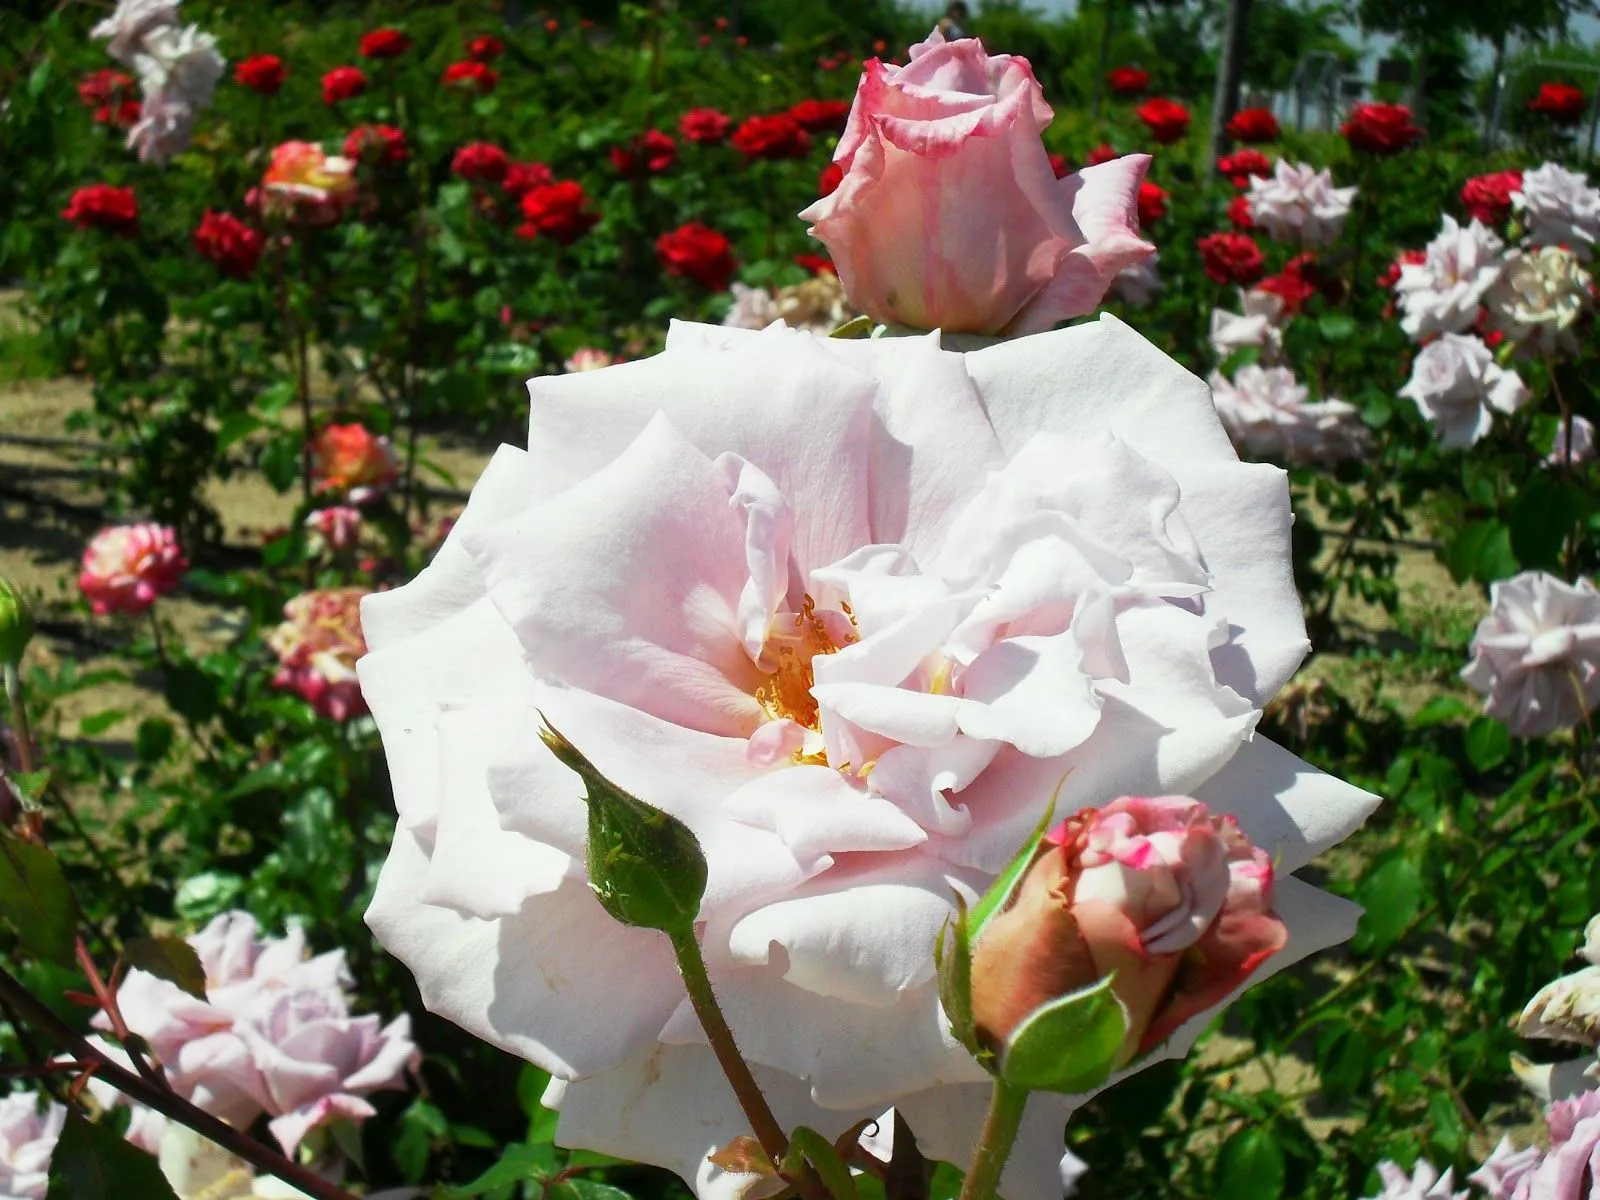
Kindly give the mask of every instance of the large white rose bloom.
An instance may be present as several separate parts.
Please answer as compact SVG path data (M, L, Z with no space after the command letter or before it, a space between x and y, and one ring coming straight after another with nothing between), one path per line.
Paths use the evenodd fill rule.
M1528 397L1528 390L1517 372L1499 367L1487 345L1475 335L1445 334L1424 346L1415 356L1409 381L1398 392L1414 402L1423 416L1435 425L1441 446L1461 449L1477 442L1491 430L1493 411L1509 414L1521 407Z
M760 1181L719 1171L706 1156L749 1129L687 1003L665 936L613 923L585 881L583 786L538 740L541 712L611 779L694 829L710 866L699 931L720 1002L780 1121L836 1135L894 1105L931 1158L966 1161L991 1092L987 1076L951 1036L938 1005L932 946L958 895L977 897L1056 799L1058 813L1132 794L1189 793L1237 819L1282 871L1275 902L1291 938L1262 976L1349 936L1358 910L1286 875L1353 830L1378 801L1253 734L1262 710L1308 649L1288 546L1291 516L1283 471L1238 461L1203 384L1117 320L1105 319L964 354L942 351L935 337L833 340L775 326L759 333L676 323L660 356L597 371L532 379L529 449L500 449L435 561L410 585L365 599L362 686L384 738L400 821L367 920L383 944L413 970L428 1007L552 1072L559 1141L670 1167L705 1197L742 1196ZM1010 1200L1058 1197L1066 1097L1036 1096L1001 1187ZM1209 1015L1186 1024L1154 1057L1184 1055Z
M1546 354L1575 354L1580 346L1573 326L1593 308L1592 278L1570 250L1550 245L1534 251L1514 251L1508 255L1503 273L1485 299L1492 325L1525 350Z
M1527 238L1536 246L1566 246L1586 262L1593 256L1596 240L1600 235L1600 190L1590 186L1586 175L1568 170L1556 163L1546 163L1535 169L1524 172L1520 190L1512 193L1513 206L1526 226Z
M1581 722L1600 700L1600 592L1586 579L1572 585L1541 571L1530 571L1490 585L1490 613L1479 623L1471 644L1472 660L1461 674L1463 679L1484 696L1484 713L1505 723L1515 736L1538 737Z
M1279 158L1270 177L1250 177L1248 196L1251 216L1255 224L1265 229L1274 240L1312 247L1324 246L1334 241L1341 232L1358 189L1354 187L1336 188L1329 169L1319 170L1308 164L1294 164Z
M1476 321L1485 294L1501 275L1503 242L1493 231L1475 219L1464 227L1445 214L1441 233L1427 245L1422 264L1404 263L1394 289L1403 314L1401 326L1413 341L1422 342L1437 334L1449 332L1460 333L1470 329Z
M95 25L90 32L90 38L107 41L106 51L111 57L130 67L135 66L135 56L140 52L145 41L154 32L178 24L179 0L120 0L112 14Z
M1281 355L1283 326L1286 322L1283 298L1275 293L1260 289L1240 290L1240 313L1232 313L1225 310L1213 310L1210 319L1209 340L1220 361L1240 349L1251 347L1260 349L1262 361L1270 365Z
M133 70L142 88L141 117L129 132L128 146L136 151L141 161L164 162L190 145L197 111L209 107L226 63L216 48L215 38L193 26L179 28L177 0L121 0L112 16L93 27L91 37L107 40L107 53Z
M1310 462L1333 463L1365 454L1370 438L1355 406L1336 399L1310 402L1309 391L1285 366L1264 367L1253 364L1238 369L1231 381L1214 371L1209 380L1219 417L1235 444L1256 455L1279 458L1294 464Z

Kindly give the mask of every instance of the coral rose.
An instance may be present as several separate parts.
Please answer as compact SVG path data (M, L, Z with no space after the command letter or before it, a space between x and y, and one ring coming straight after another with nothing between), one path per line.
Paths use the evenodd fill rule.
M1170 144L1178 141L1186 134L1191 119L1189 111L1181 104L1166 98L1157 97L1146 102L1135 110L1135 114L1146 126L1153 141L1159 144Z
M261 185L261 206L264 213L286 215L311 225L328 225L337 222L356 195L355 162L348 158L327 155L317 144L292 141L276 146Z
M175 589L189 566L172 528L152 523L113 526L97 533L83 553L77 585L97 615L119 612L137 615L147 611L159 596Z
M706 1158L749 1128L692 1014L665 937L610 919L586 880L584 786L536 736L541 712L611 781L690 825L710 865L697 931L723 1011L784 1126L808 1125L830 1138L894 1105L930 1158L965 1162L989 1102L989 1077L947 1030L931 950L956 901L983 893L1056 800L1069 813L1126 795L1188 794L1235 819L1276 868L1273 908L1291 937L1252 979L1350 935L1358 909L1288 876L1361 821L1377 799L1316 771L1252 730L1308 648L1291 564L1288 480L1279 468L1238 462L1202 383L1120 322L1101 320L958 355L929 337L839 341L777 326L759 332L675 323L662 355L597 371L534 377L528 450L501 448L444 545L416 581L363 602L369 654L357 668L385 744L400 819L366 919L384 945L410 968L428 1007L552 1072L557 1142L660 1164L680 1173L707 1200L747 1195L751 1182ZM1057 1196L1066 1096L1035 1096L999 1191L1010 1197ZM1177 1029L1153 1056L1181 1056L1211 1017L1203 1012Z
M279 659L279 668L273 678L274 687L296 693L323 716L339 723L368 712L354 666L366 650L359 613L360 602L367 593L362 588L337 588L306 592L292 598L284 607L285 621L267 634L265 641Z
M905 68L869 62L834 160L843 173L842 184L799 214L830 251L854 305L878 322L916 328L985 334L1034 332L1095 309L1120 269L1147 256L1152 248L1137 236L1138 188L1150 160L1133 155L1056 179L1039 133L1054 116L1025 59L988 55L976 38L947 42L936 32L912 50Z
M311 445L312 471L319 491L348 491L353 501L359 503L393 482L399 474L399 459L388 437L374 434L360 423L328 424L317 435Z
M264 96L275 96L287 78L287 67L279 56L268 54L250 56L242 61L235 67L235 80L240 84Z

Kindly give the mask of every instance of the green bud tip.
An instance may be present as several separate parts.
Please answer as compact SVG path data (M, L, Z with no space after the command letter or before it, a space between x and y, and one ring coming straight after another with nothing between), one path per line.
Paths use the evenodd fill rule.
M15 667L20 661L24 650L34 634L35 626L29 608L19 590L7 579L0 577L0 665Z

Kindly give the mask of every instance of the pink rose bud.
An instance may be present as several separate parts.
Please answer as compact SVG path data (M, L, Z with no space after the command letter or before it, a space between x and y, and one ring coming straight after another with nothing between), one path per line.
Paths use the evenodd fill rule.
M1006 906L980 930L972 955L972 1014L978 1042L1003 1058L1014 1031L1045 1005L1111 976L1111 990L1122 1007L1127 1029L1111 1066L1121 1067L1155 1048L1186 1020L1223 1000L1287 942L1287 928L1271 911L1273 868L1265 852L1252 845L1231 816L1215 816L1200 802L1185 796L1123 797L1100 809L1084 809L1045 836Z
M844 173L839 187L799 214L829 249L852 303L878 322L948 332L1017 335L1049 329L1061 320L1094 311L1120 271L1153 252L1138 235L1137 195L1150 158L1134 154L1057 179L1040 134L1054 116L1026 59L1008 55L989 56L976 38L948 42L937 31L910 51L911 61L904 68L869 60L833 162Z
M150 522L105 528L92 539L83 553L78 586L96 614L122 612L136 615L145 612L159 596L176 588L188 566L173 529Z

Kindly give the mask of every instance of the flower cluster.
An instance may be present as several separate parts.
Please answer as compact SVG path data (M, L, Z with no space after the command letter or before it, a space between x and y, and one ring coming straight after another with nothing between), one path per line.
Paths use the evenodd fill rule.
M213 37L194 26L179 26L177 0L120 0L113 14L92 28L91 37L106 40L108 53L137 76L143 94L139 118L129 131L128 142L142 161L163 162L190 145L196 113L210 106L216 85L226 68Z
M1331 463L1364 456L1370 448L1370 436L1355 407L1337 399L1310 402L1308 388L1286 367L1249 364L1238 369L1231 380L1214 371L1210 383L1218 414L1234 443L1258 456L1280 459L1295 464L1310 462Z

